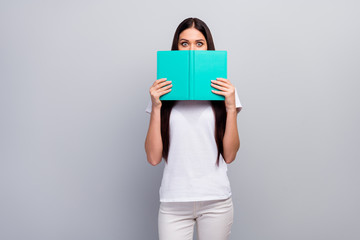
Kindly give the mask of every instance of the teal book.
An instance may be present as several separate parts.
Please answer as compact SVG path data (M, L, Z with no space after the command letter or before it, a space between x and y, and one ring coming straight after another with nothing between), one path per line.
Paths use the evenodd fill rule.
M216 80L216 78L227 78L227 51L209 50L174 50L172 51L157 51L157 79L164 78L171 80L173 85L170 92L160 96L160 100L225 100L224 96L213 93L211 90L221 91L218 89L214 88L210 85L212 80Z

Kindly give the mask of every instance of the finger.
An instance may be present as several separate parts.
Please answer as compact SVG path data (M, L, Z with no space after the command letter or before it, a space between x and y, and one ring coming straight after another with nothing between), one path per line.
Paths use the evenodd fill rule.
M230 86L232 86L232 84L228 79L222 78L215 78L220 82L222 82L228 84Z
M212 92L219 95L223 95L224 97L225 93L221 91L211 90Z
M167 86L159 89L151 89L150 91L150 95L154 96L155 97L159 94L165 91L166 91L172 87L172 84L171 84Z
M163 88L163 87L171 84L172 86L171 81L165 81L167 82L163 82L161 83L156 86L155 87L156 90L160 90L159 89Z
M223 78L215 78L218 80L224 82L230 83L231 82L227 79Z
M160 94L161 94L165 92L168 92L172 90L171 88L161 91L157 92Z
M160 97L161 96L171 91L173 89L169 89L164 91L159 92Z
M166 81L167 78L159 78L161 79L157 79L153 84L153 86L155 86L160 83Z
M166 90L172 87L174 85L171 84L169 85L168 85L157 90L157 91L161 91Z
M215 80L211 80L212 83L218 85L222 86L226 88L230 88L230 84L223 82Z
M158 89L154 91L158 93L164 91L165 91L171 88L172 86L172 84L171 84L169 85L168 85L159 89Z
M228 89L228 88L216 85L216 84L211 83L211 86L218 89L223 91L227 91Z
M171 84L171 81L165 81L167 82L163 82L155 86L156 91L157 90L163 87L164 86Z
M167 80L157 80L153 83L152 87L155 88L160 84L166 81Z

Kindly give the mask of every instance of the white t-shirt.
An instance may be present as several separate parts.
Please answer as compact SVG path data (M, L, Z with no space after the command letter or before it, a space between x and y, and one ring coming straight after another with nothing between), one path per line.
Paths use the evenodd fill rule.
M231 190L229 180L227 174L227 165L220 153L219 166L216 165L217 153L217 147L214 134L215 130L215 119L210 101L196 100L183 100L176 102L172 109L169 120L170 134L170 142L168 160L164 167L163 176L159 193L161 202L176 202L199 201L225 199L231 196ZM236 89L235 90L235 95L237 112L240 112L242 108ZM152 104L150 99L145 112L151 113Z

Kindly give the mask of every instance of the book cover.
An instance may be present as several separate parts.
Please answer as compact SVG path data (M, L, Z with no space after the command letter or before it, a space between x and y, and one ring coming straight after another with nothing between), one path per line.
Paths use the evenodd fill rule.
M173 85L171 91L161 96L159 100L225 100L224 96L213 93L211 90L221 91L218 89L214 88L210 85L212 80L216 80L216 78L227 78L227 51L207 50L174 50L172 51L157 51L157 79L164 78L171 80Z

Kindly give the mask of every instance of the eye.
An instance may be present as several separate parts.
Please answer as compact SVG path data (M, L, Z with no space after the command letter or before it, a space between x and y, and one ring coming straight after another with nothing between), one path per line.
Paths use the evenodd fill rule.
M184 46L184 44L188 44L186 42L182 42L181 45Z
M197 46L202 46L204 44L200 42L196 43L199 44L199 43L202 44Z

